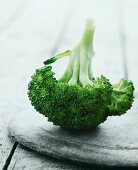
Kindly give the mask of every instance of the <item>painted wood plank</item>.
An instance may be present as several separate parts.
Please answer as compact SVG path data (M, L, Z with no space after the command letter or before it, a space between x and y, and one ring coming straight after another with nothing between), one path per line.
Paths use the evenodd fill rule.
M2 45L0 49L1 55L2 60L1 58L0 66L2 69L0 74L1 80L0 87L1 85L0 92L1 96L0 97L1 102L0 103L0 139L1 137L0 144L0 167L2 168L7 158L10 153L12 148L14 145L14 141L11 141L7 136L7 126L10 119L13 115L12 111L9 115L9 110L12 110L12 107L11 107L13 103L12 96L10 93L10 85L6 86L6 81L8 85L11 79L10 74L6 78L5 74L8 73L8 69L7 67L7 72L3 69L6 62L8 62L8 61L5 57L4 60L3 60ZM0 21L1 19L0 26L0 36L1 36L0 40L0 44L2 44L3 43L2 36L6 34L3 33L7 32L10 27L21 15L24 11L26 6L27 8L28 6L24 0L24 2L20 0L19 1L11 2L7 5L8 1L1 1L0 4ZM9 98L11 98L10 102L9 99Z
M132 0L125 0L127 1L123 1L123 5L124 5L123 9L124 13L124 24L126 33L125 38L126 36L126 42L124 42L126 46L126 54L128 70L128 78L132 80L134 83L136 91L138 92L138 77L137 79L138 71L138 50L137 46L138 42L138 28L137 30L138 24L138 1L136 0L130 1Z
M24 147L20 145L19 145L12 159L12 161L8 169L9 170L17 170L21 169L28 170L62 170L64 169L69 170L88 170L88 166L76 164L71 163L65 160L61 160L59 161L51 157L46 156L31 150ZM94 168L90 169L93 170L97 170Z
M27 9L29 5L26 0L22 1L24 0L18 0L20 1L15 0L14 3L12 1L6 0L5 1L1 1L0 4L0 22L1 20L0 25L0 34L2 34L7 31L10 27L24 12L25 9L26 11L26 7ZM32 0L30 0L29 2L31 5L32 1Z
M1 35L0 42L1 47L0 50L1 57L2 59L0 63L1 70L0 74L1 80L1 86L0 90L1 94L0 112L1 120L0 128L1 132L1 152L0 167L2 167L10 152L13 145L7 138L6 130L6 126L10 118L18 114L27 107L25 102L28 102L27 94L27 85L30 78L35 69L41 65L43 60L48 56L49 56L52 50L56 45L55 43L62 28L65 20L68 14L69 8L72 9L71 5L71 1L66 2L62 0L58 4L55 0L48 1L50 0L45 1L42 0L38 1L33 1L31 5L29 3L25 4L28 5L25 9L23 13L9 26L5 32L0 32ZM5 16L5 10L3 14ZM67 20L70 20L69 16ZM11 10L14 12L14 9ZM9 19L7 16L7 20ZM62 36L61 39L62 42Z
M105 74L110 74L108 72ZM118 76L118 75L117 74L117 76Z
M117 5L115 1L107 1L107 0L102 3L101 1L94 2L96 1L87 1L87 3L81 2L79 4L77 11L78 12L74 14L74 18L70 24L69 30L65 37L63 42L59 47L58 52L67 49L71 46L73 47L75 43L78 39L80 35L82 30L82 26L86 17L94 17L98 25L97 35L95 37L95 47L96 55L94 61L95 62L97 58L97 63L95 63L94 64L94 71L95 75L99 75L101 73L100 72L104 74L112 80L113 82L120 79L124 75L123 60L121 57L121 48L119 34L119 28L117 14L117 10L116 12ZM22 167L23 165L27 168L29 168L24 165L27 160L24 159L30 153L19 153L17 152L21 149L19 147L15 152L13 159L11 163L10 168ZM55 65L54 69L59 68L63 68L64 66L63 64L59 66L60 62L56 64ZM20 159L18 163L18 157L19 159L20 155L24 157L22 163ZM119 117L118 119L123 121L124 118L122 116L121 120ZM117 160L117 156L119 151L117 151L116 154L116 158ZM45 167L47 166L47 162L45 162ZM120 157L121 159L122 155L120 152ZM58 77L60 73L57 72ZM95 7L98 10L94 10ZM30 160L34 162L32 159L28 159ZM31 111L29 112L33 112L33 110ZM121 129L123 130L123 126ZM116 146L115 144L114 142L114 146ZM38 159L35 161L38 161L39 157ZM75 33L74 31L75 28ZM107 55L102 55L105 54ZM118 126L119 128L119 123ZM115 136L117 135L112 135ZM132 142L127 142L130 143Z

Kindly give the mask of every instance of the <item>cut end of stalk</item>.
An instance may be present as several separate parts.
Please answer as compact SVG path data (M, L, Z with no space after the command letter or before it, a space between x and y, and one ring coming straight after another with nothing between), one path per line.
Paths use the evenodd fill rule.
M95 28L94 20L90 18L89 18L87 19L86 20L86 27L92 27L93 28L94 27Z

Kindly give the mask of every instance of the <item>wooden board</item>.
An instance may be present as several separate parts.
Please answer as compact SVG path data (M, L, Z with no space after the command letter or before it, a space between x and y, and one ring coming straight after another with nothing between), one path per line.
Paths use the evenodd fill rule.
M26 94L26 86L30 78L29 78L34 71L34 69L41 66L44 59L45 61L45 56L50 56L50 54L55 54L55 53L74 46L75 42L78 40L84 24L84 20L88 17L94 17L96 22L97 28L97 32L95 38L95 48L96 56L94 59L94 73L97 77L97 75L104 74L109 77L112 82L116 82L123 76L125 76L124 71L124 64L123 62L120 41L120 37L117 12L118 4L114 1L104 0L103 2L99 1L81 1L77 6L73 5L73 9L70 7L72 15L74 8L75 10L73 17L67 12L66 7L68 6L66 2L60 1L58 9L56 4L55 6L55 1L51 1L46 1L44 6L43 1L36 1L28 5L32 8L27 8L26 12L21 12L21 18L14 20L14 24L11 24L11 28L7 30L2 38L1 43L2 45L4 41L2 52L3 55L7 57L10 51L13 57L16 54L16 61L12 56L12 60L8 57L9 62L5 64L2 68L7 68L9 65L9 63L12 64L12 70L11 68L7 71L7 75L10 70L12 77L12 79L16 85L14 89L12 95L17 89L18 101L18 107L12 105L13 108L19 108L19 110L12 113L19 113L28 109L32 114L34 109L30 110L30 103L28 103ZM11 169L13 168L17 169L20 167L25 167L26 169L30 169L36 161L38 163L33 166L35 167L41 167L42 162L41 159L42 158L38 153L36 157L34 153L28 150L23 153L23 149L18 146L11 162ZM60 62L55 65L55 68L61 68L65 69L64 64L59 66ZM32 161L32 164L26 166L28 160ZM62 19L65 12L67 16L66 20ZM55 28L51 26L55 24L55 20L57 24L56 27L56 33ZM66 31L65 38L63 33L63 29L67 30ZM57 12L53 13L53 9L55 7ZM6 47L11 50L6 52ZM10 43L7 47L7 43L10 39ZM17 70L20 70L17 77ZM19 38L23 42L20 44ZM23 72L24 68L26 68L26 72ZM18 89L20 83L22 87ZM53 38L51 38L51 33L52 31ZM46 168L47 161L44 164ZM48 19L52 17L52 21ZM26 26L24 30L24 22ZM17 67L14 66L18 63ZM23 158L22 161L19 157ZM18 56L22 56L19 59ZM57 77L59 74L57 71ZM70 21L68 25L68 20ZM45 10L47 11L45 14ZM108 35L106 34L108 31ZM17 45L17 49L15 48Z
M39 153L31 150L20 145L17 148L16 152L13 157L10 165L8 169L9 170L19 170L21 169L28 170L32 169L30 170L62 170L64 169L69 170L88 170L89 167L85 165L74 164L64 160L61 160L59 161L51 157L46 156ZM91 168L91 170L96 170L95 168Z
M0 21L1 19L0 26L0 43L1 49L0 47L1 59L0 65L1 69L0 76L1 80L0 85L1 85L0 92L0 117L0 156L0 167L2 168L6 161L8 156L9 156L14 145L14 141L13 143L7 136L7 125L12 116L15 111L15 106L14 99L13 101L14 96L12 93L12 86L9 85L9 82L12 82L13 79L9 73L10 69L10 65L9 64L7 68L6 66L8 62L9 63L7 56L6 57L5 52L7 52L7 48L8 40L6 44L3 39L3 38L6 34L14 22L16 22L17 18L19 18L25 9L23 8L28 7L28 5L22 1L15 1L15 3L14 4L9 2L9 9L7 6L7 1L2 1L4 2L0 2ZM9 110L11 110L11 112L9 115ZM9 53L8 56L9 58Z
M138 119L138 115L137 111L138 107L138 101L135 101L133 108L126 114L120 117L109 117L107 121L99 126L95 129L88 131L75 131L77 132L64 130L56 126L52 125L52 123L47 122L46 118L39 114L30 110L24 112L18 116L14 117L14 118L10 123L8 128L9 134L13 139L21 144L38 152L48 155L52 156L59 159L68 159L74 161L90 164L114 166L127 166L138 167L138 135L137 131L138 127L137 121Z
M138 91L138 50L137 46L138 42L138 31L137 27L138 21L138 1L136 0L130 1L132 0L126 0L128 1L124 1L124 6L123 10L124 12L124 23L126 34L124 35L126 38L126 52L127 60L126 60L128 68L128 78L132 80L134 83L136 91Z
M67 18L69 22L71 19L68 12L72 9L71 5L72 1L67 2L60 0L60 4L55 4L55 0L39 1L23 1L15 1L15 3L9 3L9 7L6 2L0 2L0 6L1 10L0 13L0 17L4 19L2 21L0 24L0 46L1 44L0 51L2 59L0 63L1 70L0 75L1 79L0 98L1 99L0 106L0 139L1 137L0 146L0 163L0 167L3 167L10 154L12 149L14 145L7 137L6 131L8 122L11 118L20 113L20 111L27 107L26 104L28 102L27 93L27 85L29 81L32 74L36 68L41 66L43 61L51 54L53 48L57 46L57 41L65 23ZM64 35L62 33L61 42Z

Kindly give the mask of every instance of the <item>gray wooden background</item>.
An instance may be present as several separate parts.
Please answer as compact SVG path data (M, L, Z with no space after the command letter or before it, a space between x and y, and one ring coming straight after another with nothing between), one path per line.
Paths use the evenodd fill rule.
M35 69L42 66L43 62L47 57L67 49L71 49L79 39L85 23L86 18L94 18L96 27L94 42L95 55L93 59L93 71L95 76L102 74L106 76L114 83L123 77L133 80L136 90L136 96L138 89L138 18L138 0L57 0L0 0L0 81L0 168L12 170L25 169L25 170L54 169L59 169L57 161L48 158L35 152L25 148L20 145L9 140L6 128L10 119L21 112L26 111L28 107L31 107L27 97L27 85ZM62 63L59 61L53 66L58 78L65 68L67 60ZM60 169L78 169L80 168L66 163L61 163Z

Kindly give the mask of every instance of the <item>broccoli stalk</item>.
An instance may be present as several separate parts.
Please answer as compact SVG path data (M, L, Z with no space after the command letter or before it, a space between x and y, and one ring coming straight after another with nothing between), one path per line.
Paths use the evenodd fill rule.
M54 62L58 59L63 57L70 56L68 65L66 70L62 77L58 81L70 83L68 84L72 85L77 84L77 83L83 85L81 86L85 86L89 84L92 84L92 78L91 61L93 54L94 56L93 47L93 39L95 28L93 20L89 19L86 21L86 25L81 39L77 46L72 50L68 50L62 53L57 55L52 58L45 61L44 63L45 65L50 64Z
M93 49L93 39L95 28L93 21L90 19L88 19L81 39L80 40L73 50L68 50L49 59L44 62L44 67L37 69L30 82L28 88L28 95L31 102L35 109L45 116L48 117L48 121L54 122L52 124L58 125L64 128L73 129L82 129L91 128L97 126L101 123L105 121L108 116L119 116L125 113L132 105L134 97L133 95L134 89L133 83L125 79L121 79L118 84L111 85L109 81L110 80L103 76L94 79L91 68L91 64L92 58L94 54ZM54 77L54 73L52 71L52 67L48 65L53 63L57 60L64 57L69 57L69 62L66 70L60 79L58 80Z
M71 85L75 85L73 84L79 83L83 86L85 86L89 84L92 84L91 77L92 79L91 64L91 59L94 53L93 52L93 39L95 27L93 21L89 19L88 19L86 23L85 29L81 39L77 46L72 50L70 57L69 63L67 69L64 74L60 80L60 81L64 82L68 82Z

